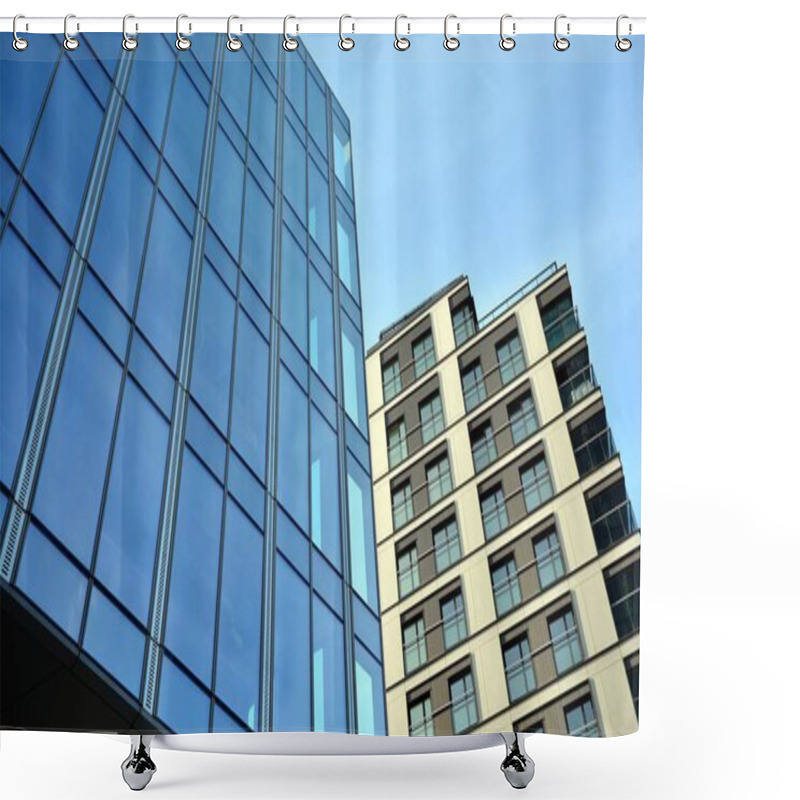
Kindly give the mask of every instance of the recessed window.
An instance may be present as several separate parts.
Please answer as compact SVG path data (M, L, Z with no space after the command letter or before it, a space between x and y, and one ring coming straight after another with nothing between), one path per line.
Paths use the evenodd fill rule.
M536 690L536 682L529 642L527 636L523 636L503 646L503 655L509 699L512 703Z
M409 704L409 730L411 736L434 736L433 716L430 696L426 695L418 700Z
M541 456L520 470L520 475L527 512L531 513L552 497L553 489L545 457Z
M593 392L597 385L592 366L589 361L588 349L584 346L573 356L554 368L556 380L558 385L562 406L565 411Z
M401 599L416 589L420 585L420 580L418 558L418 553L416 545L412 545L397 555L399 592Z
M557 674L562 674L581 662L583 657L577 627L572 609L569 609L547 620Z
M442 403L440 395L437 391L421 402L419 408L421 427L421 436L423 444L429 443L444 430L444 419Z
M461 557L460 539L456 519L454 517L433 529L433 536L436 571L440 573L458 561Z
M455 734L461 733L477 724L478 719L477 704L472 674L468 671L449 680L449 690L451 706L451 715L453 730Z
M417 669L427 661L427 654L424 619L421 615L403 625L402 637L403 641L404 667L407 674Z
M565 708L565 717L568 732L570 736L594 738L592 737L599 737L599 727L591 697L588 695L579 701Z
M486 391L481 364L479 360L469 365L462 370L462 388L465 406L467 412L471 411L486 399Z
M540 588L545 589L563 576L565 571L558 536L555 529L534 539L533 545L536 565Z
M491 423L492 422L488 421L472 431L470 435L474 468L476 472L480 472L488 466L496 459L498 455Z
M491 577L497 617L499 617L507 613L521 603L521 592L517 574L516 563L513 556L509 556L491 569Z
M500 376L502 384L504 385L522 373L525 368L525 361L518 334L515 332L496 345L496 352Z
M392 507L394 527L397 530L413 518L413 514L412 490L410 481L406 481L398 487L392 491Z
M452 482L449 459L446 454L426 467L426 476L429 505L433 505L452 490Z
M502 485L499 484L481 494L480 499L481 513L485 536L489 540L504 530L509 524Z
M551 351L558 347L577 332L579 328L577 309L573 308L571 293L568 289L561 294L541 309L541 317L548 348Z
M405 419L400 419L388 428L387 433L389 467L392 468L405 459L408 455L406 429Z
M396 357L383 366L383 388L384 402L388 402L402 391L401 371L400 367L399 358Z
M632 507L626 491L624 480L620 479L591 497L587 497L586 504L598 553L602 553L637 530L638 526Z
M635 562L618 571L606 576L606 587L618 637L622 639L639 630L640 562L637 558Z
M474 312L470 301L465 301L455 308L452 313L453 328L456 347L458 347L464 342L475 334L476 330L476 324Z
M450 649L467 637L467 625L462 593L458 591L440 602L440 610L442 622L444 643L445 649Z
M415 378L418 378L430 369L435 365L435 356L433 338L432 333L429 331L421 337L413 342L412 347L414 366Z
M538 419L531 394L528 392L523 395L508 405L507 409L513 442L517 445L535 433L538 429Z

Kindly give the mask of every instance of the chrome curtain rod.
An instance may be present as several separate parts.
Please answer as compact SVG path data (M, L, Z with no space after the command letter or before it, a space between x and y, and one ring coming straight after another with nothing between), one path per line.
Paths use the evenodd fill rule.
M577 17L561 16L560 31L574 35L615 35L617 22L615 17ZM298 17L291 18L287 28L290 35L321 33L335 34L340 32L340 17ZM344 27L345 34L395 34L395 17L347 17ZM506 16L505 29L508 35L539 34L554 34L554 17L522 17ZM455 15L449 20L450 31L457 35L478 34L497 34L500 17L459 17ZM76 15L70 19L70 32L75 33L122 32L122 17L88 17ZM284 17L241 17L236 19L232 29L235 34L260 33L284 33ZM126 29L131 36L137 33L175 33L176 17L143 17L129 16ZM64 32L64 17L21 16L16 28L19 34L60 33ZM399 31L402 35L417 34L443 34L444 17L402 17L399 22ZM181 28L184 33L225 33L228 29L228 17L199 17L188 15L182 20ZM623 35L644 34L645 17L630 17L625 19ZM0 17L0 31L12 31L13 17Z

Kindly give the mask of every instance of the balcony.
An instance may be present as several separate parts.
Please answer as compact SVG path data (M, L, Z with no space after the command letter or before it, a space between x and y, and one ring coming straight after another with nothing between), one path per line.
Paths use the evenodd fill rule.
M638 530L638 523L635 517L630 500L627 499L596 517L591 517L591 525L598 553L601 553Z
M544 330L549 352L553 351L579 331L581 329L577 307L571 307L556 318L546 325Z
M560 383L558 388L563 408L565 411L576 404L582 399L588 395L598 387L592 364L587 364L564 381Z
M579 476L583 477L612 458L618 453L610 428L606 428L579 444L575 442L574 453Z

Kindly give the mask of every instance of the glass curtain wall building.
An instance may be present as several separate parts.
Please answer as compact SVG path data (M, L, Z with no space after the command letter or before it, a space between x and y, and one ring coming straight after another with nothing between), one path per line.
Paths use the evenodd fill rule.
M198 34L184 53L163 35L143 35L135 52L122 51L118 35L82 35L79 51L64 52L59 37L38 37L26 53L16 53L3 36L0 223L2 435L0 481L3 682L0 724L13 727L176 731L306 730L386 733L349 120L304 48L285 54L277 36L243 36L243 50L227 52L223 36Z

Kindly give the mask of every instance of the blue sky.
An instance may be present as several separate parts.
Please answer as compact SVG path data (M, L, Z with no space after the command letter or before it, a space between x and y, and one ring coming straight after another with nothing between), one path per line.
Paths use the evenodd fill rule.
M356 35L356 47L348 53L338 50L337 36L317 35L303 39L349 116L351 123L366 348L377 340L378 331L462 272L469 277L479 316L553 261L567 264L581 320L587 332L591 358L602 387L614 436L623 458L629 492L638 516L640 511L642 102L644 37L634 37L631 51L619 54L612 36L574 36L568 52L556 52L550 35L521 36L513 52L500 51L497 35L465 36L458 51L446 52L440 35L414 35L408 52L396 52L391 35Z

